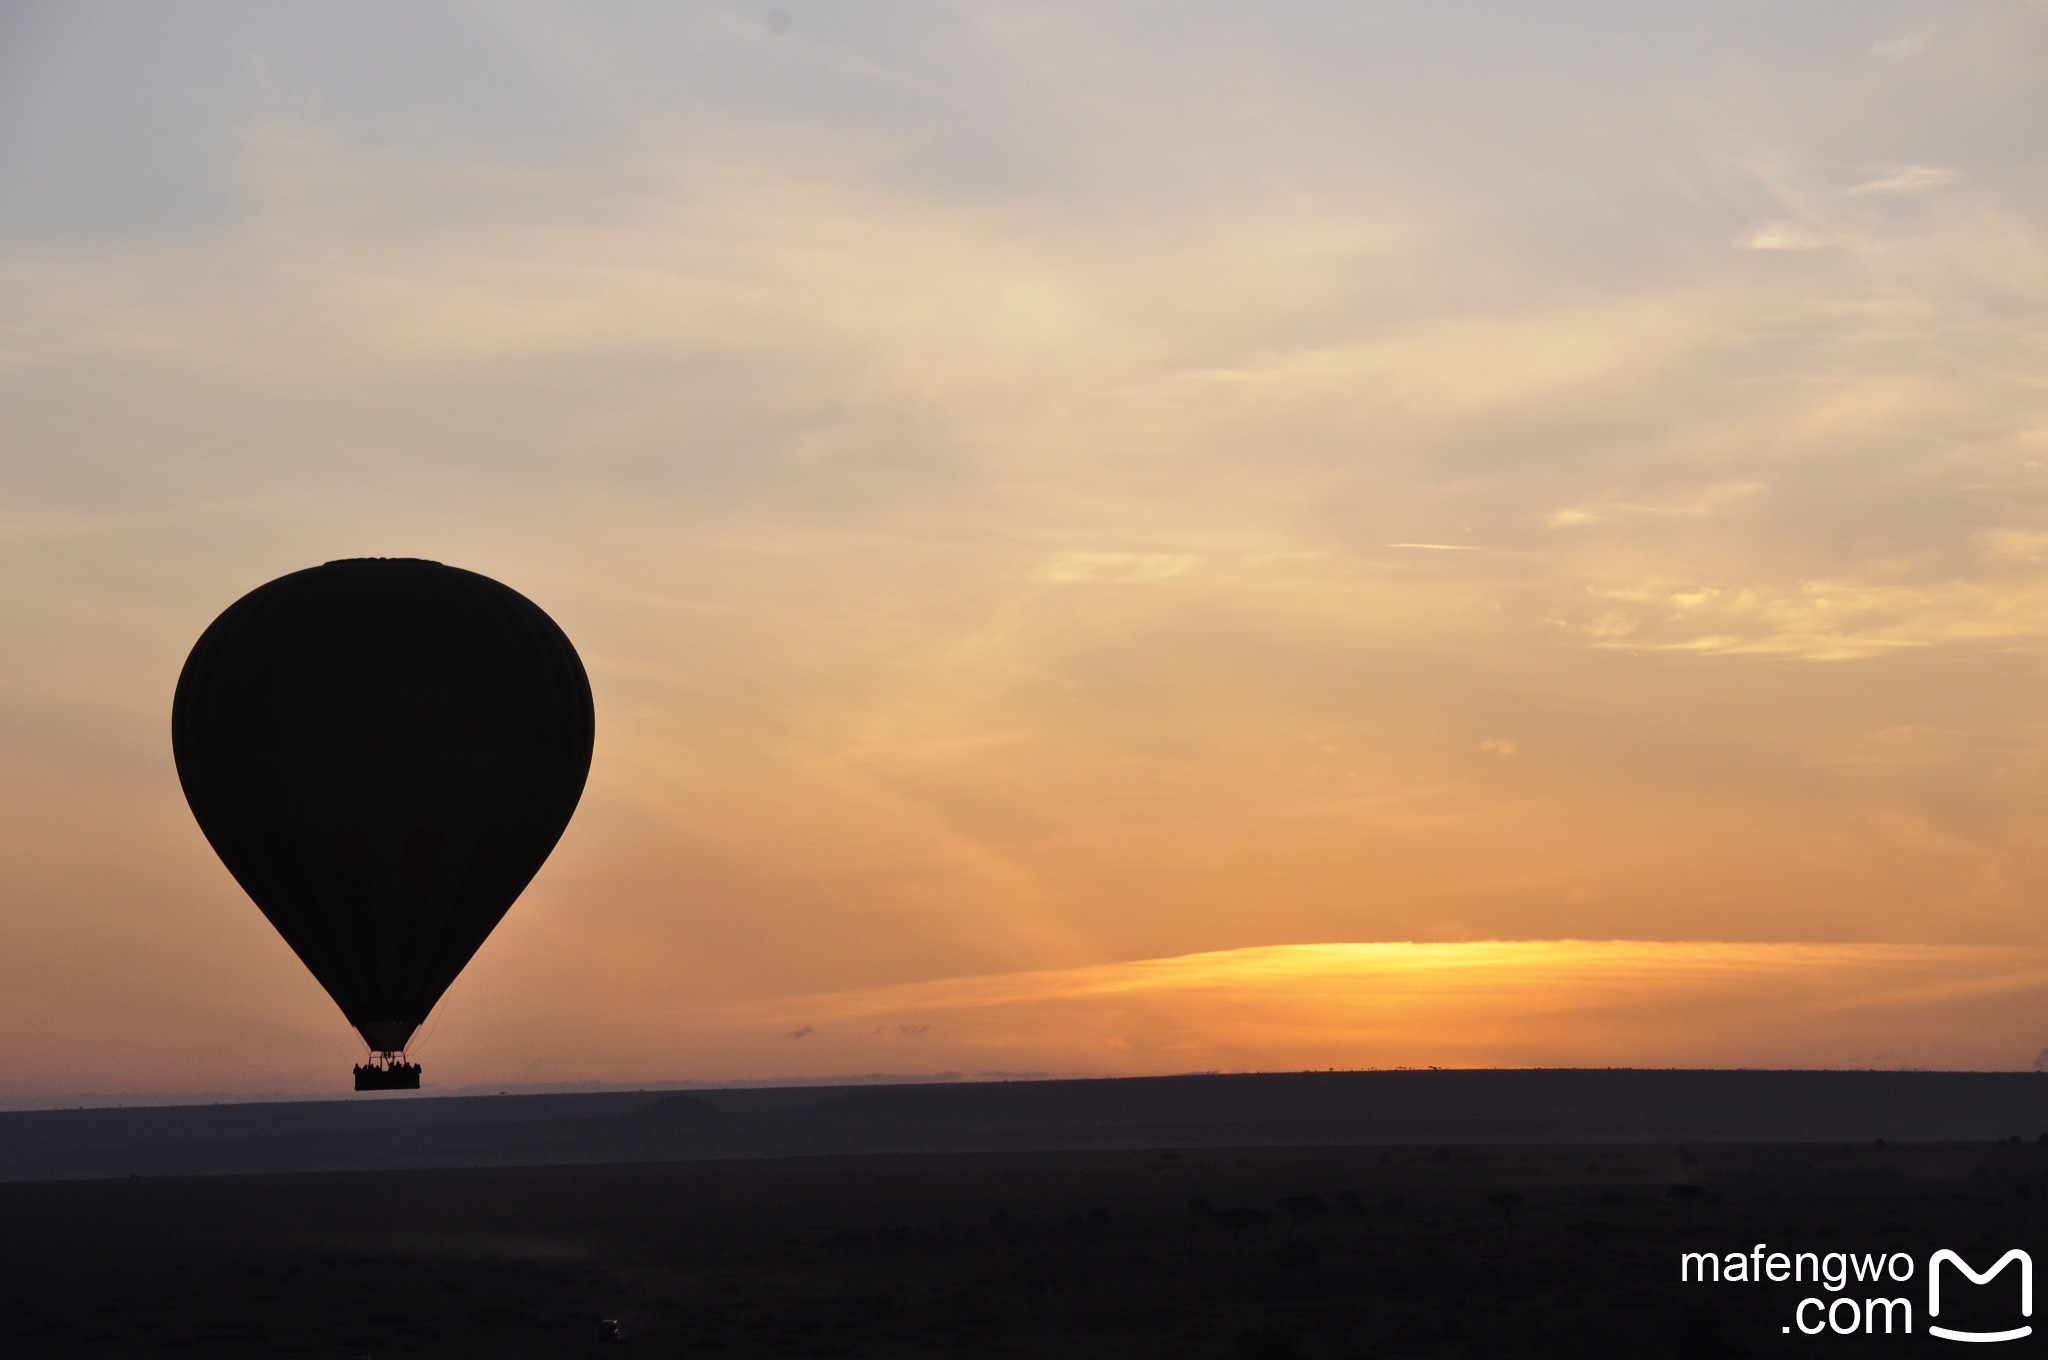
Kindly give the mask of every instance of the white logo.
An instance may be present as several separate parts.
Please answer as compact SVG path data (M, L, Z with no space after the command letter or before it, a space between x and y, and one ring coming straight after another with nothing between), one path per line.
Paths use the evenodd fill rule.
M1929 1303L1928 1312L1930 1319L1938 1315L1940 1307L1940 1267L1944 1261L1951 1263L1972 1282L1980 1285L1987 1283L2015 1260L2020 1264L2021 1314L2031 1318L2033 1295L2032 1262L2027 1251L2015 1248L2007 1252L1989 1269L1980 1274L1951 1249L1940 1249L1930 1258L1928 1270ZM1977 1332L1948 1329L1930 1322L1928 1332L1946 1339L1967 1342L1997 1342L2023 1338L2031 1335L2031 1324L1999 1332Z

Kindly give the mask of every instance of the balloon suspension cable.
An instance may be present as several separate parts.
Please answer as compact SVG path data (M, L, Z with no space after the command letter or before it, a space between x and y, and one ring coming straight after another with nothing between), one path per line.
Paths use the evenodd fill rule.
M420 1088L421 1066L417 1063L408 1061L404 1050L375 1051L368 1062L354 1067L355 1089L359 1091L372 1090L416 1090Z

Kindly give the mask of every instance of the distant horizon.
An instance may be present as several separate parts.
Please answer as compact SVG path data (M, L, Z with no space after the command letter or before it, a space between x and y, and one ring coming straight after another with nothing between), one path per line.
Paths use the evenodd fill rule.
M287 1093L178 1092L80 1093L50 1097L0 1097L0 1114L78 1110L198 1108L221 1105L338 1103L567 1095L660 1095L712 1091L1070 1082L1136 1082L1174 1078L1405 1073L1620 1072L1702 1073L1730 1072L1779 1073L1982 1075L2048 1075L2037 1067L2010 1068L1661 1066L1624 1064L1605 1066L1454 1067L1437 1065L1348 1068L1262 1069L1238 1071L1206 1070L1130 1074L958 1072L912 1073L868 1073L829 1077L792 1077L712 1082L691 1080L644 1083L579 1083L438 1088L429 1080L418 1093L358 1094L338 1084L334 1090Z

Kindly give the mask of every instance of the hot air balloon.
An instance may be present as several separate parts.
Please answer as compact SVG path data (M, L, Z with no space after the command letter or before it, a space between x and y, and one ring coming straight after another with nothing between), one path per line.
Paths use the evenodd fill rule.
M576 808L591 762L595 714L585 669L562 629L523 595L482 575L419 559L353 559L295 572L263 585L228 607L200 636L182 670L172 707L173 746L180 781L199 826L224 864L361 1035L371 1057L355 1069L356 1089L417 1089L421 1068L404 1053L417 1028L546 860Z

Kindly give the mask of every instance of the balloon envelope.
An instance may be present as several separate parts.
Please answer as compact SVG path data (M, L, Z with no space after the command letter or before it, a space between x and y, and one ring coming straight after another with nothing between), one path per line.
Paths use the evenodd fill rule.
M173 745L182 786L199 824L221 860L375 1051L399 1052L550 854L579 800L591 759L595 715L585 670L566 636L543 611L512 589L475 573L415 559L357 559L329 563L271 581L230 606L201 636L182 670L173 707Z

